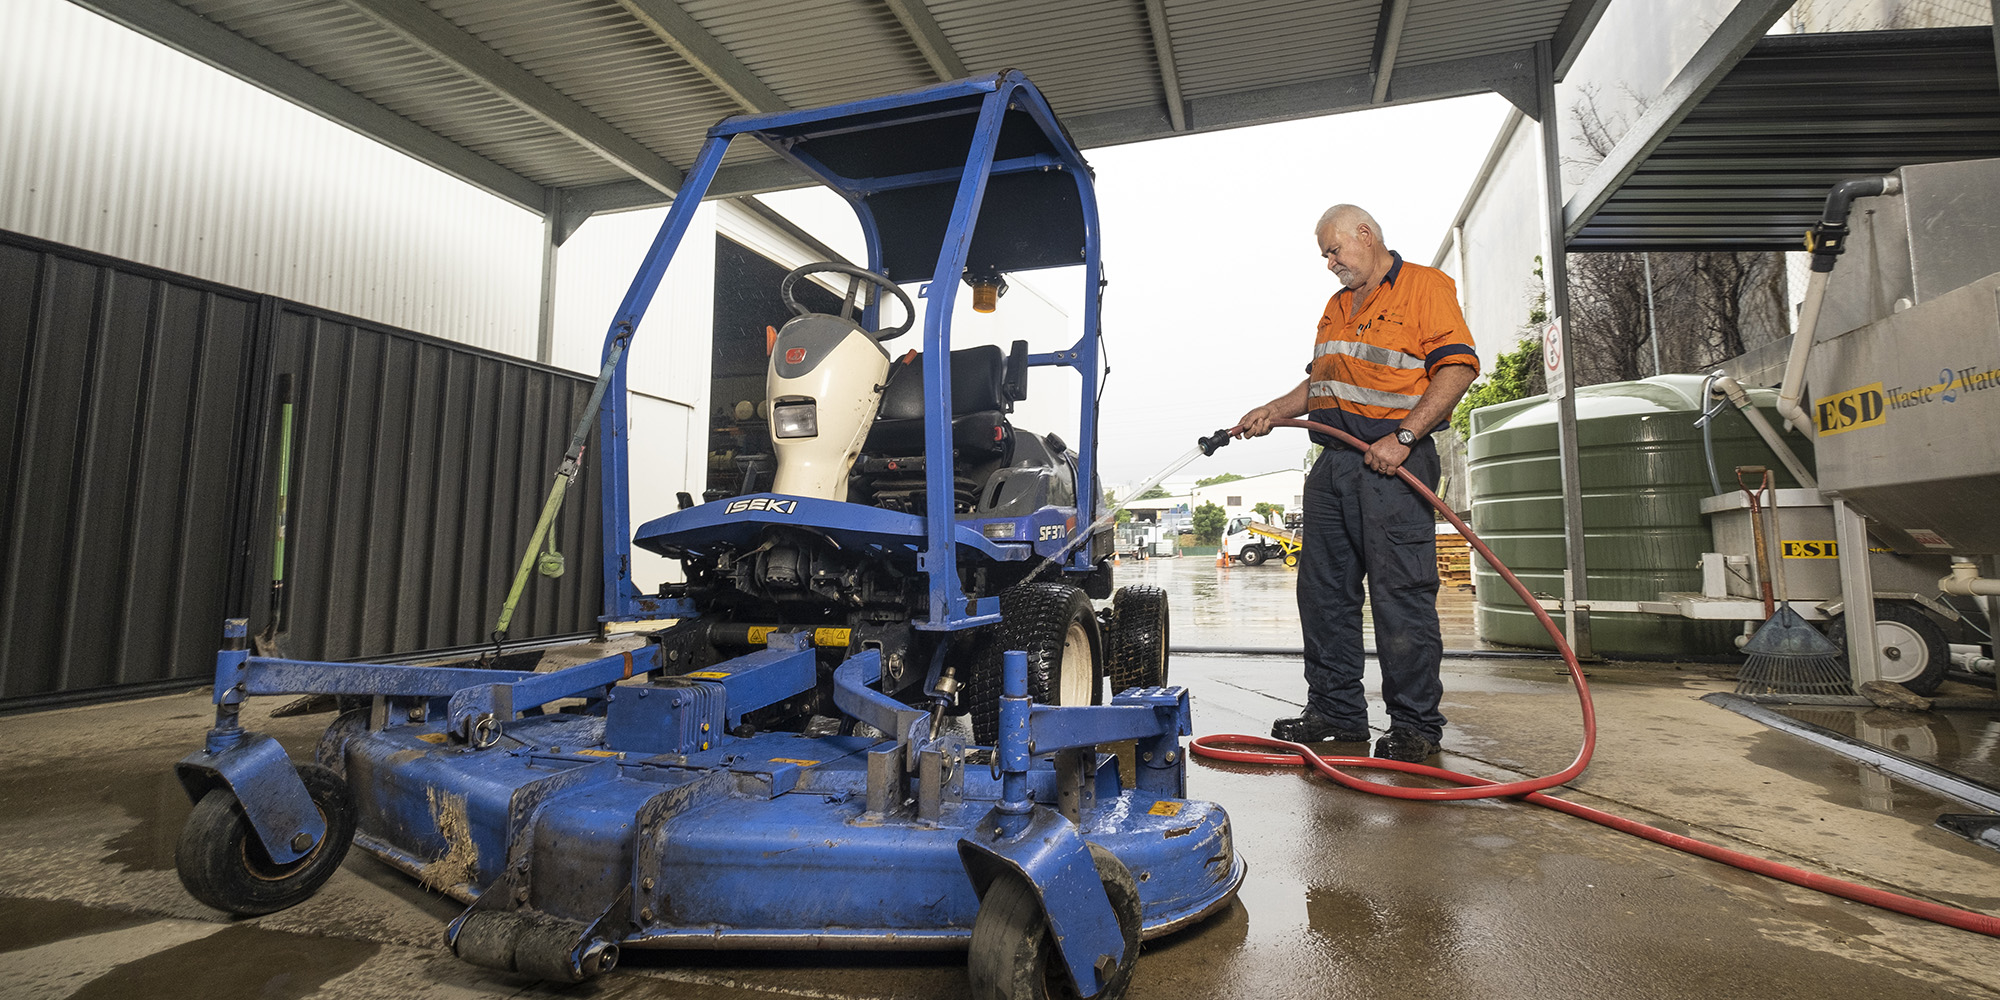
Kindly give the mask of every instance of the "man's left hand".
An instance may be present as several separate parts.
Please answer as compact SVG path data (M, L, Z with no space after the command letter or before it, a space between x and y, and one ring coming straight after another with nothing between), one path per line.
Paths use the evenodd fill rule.
M1385 475L1394 475L1410 454L1411 449L1399 443L1393 433L1377 440L1370 446L1364 457L1365 464L1372 470Z

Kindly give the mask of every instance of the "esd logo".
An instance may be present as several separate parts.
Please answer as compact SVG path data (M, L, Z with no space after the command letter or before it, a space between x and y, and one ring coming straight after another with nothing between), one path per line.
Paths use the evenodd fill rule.
M1819 434L1823 436L1884 424L1886 417L1886 409L1881 382L1815 400L1815 421Z

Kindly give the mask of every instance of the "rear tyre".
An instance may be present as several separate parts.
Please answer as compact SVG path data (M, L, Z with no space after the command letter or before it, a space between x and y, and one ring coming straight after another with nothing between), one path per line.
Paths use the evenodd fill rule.
M1166 591L1151 585L1132 585L1120 589L1114 596L1106 647L1105 666L1113 695L1134 687L1156 687L1166 684L1168 675L1169 611Z
M1051 938L1041 905L1030 885L1018 876L1008 875L995 879L983 898L975 920L968 957L968 972L973 1000L1043 1000L1079 997ZM1140 949L1141 905L1136 882L1126 867L1109 850L1090 843L1089 850L1124 937L1125 954L1094 1000L1118 1000L1126 995Z
M1260 565L1265 559L1265 550L1260 546L1252 545L1244 548L1241 553L1240 560L1243 565L1250 566Z
M1038 704L1073 706L1098 704L1101 700L1102 641L1089 598L1077 587L1059 583L1028 583L1009 588L1000 595L1002 622L990 629L979 646L964 700L970 706L976 743L992 747L998 736L998 713L1002 682L1002 654L1009 649L1027 652L1029 696Z
M273 863L233 792L222 786L211 790L197 803L183 829L176 851L176 868L185 888L194 898L214 908L242 916L266 915L310 899L341 864L356 829L356 809L346 783L331 770L317 764L300 764L295 766L326 826L326 833L307 855L289 864Z
M1879 601L1875 604L1877 663L1881 679L1900 684L1919 696L1930 696L1940 686L1950 665L1949 649L1943 628L1924 611L1906 602ZM1827 631L1830 640L1845 649L1848 642L1847 625L1844 614L1833 621Z

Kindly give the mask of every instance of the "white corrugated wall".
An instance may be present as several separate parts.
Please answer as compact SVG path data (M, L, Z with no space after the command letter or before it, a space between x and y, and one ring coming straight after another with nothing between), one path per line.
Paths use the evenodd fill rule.
M542 222L534 215L63 0L0 1L0 228L519 356L535 356Z

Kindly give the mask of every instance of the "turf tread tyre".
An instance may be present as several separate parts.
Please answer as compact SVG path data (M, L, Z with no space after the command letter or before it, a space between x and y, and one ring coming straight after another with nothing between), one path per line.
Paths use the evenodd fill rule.
M234 793L224 786L211 789L197 803L184 826L176 848L176 869L183 884L192 897L214 908L242 916L257 916L282 910L310 898L339 867L351 843L358 813L347 785L334 771L316 763L294 765L326 824L327 833L310 853L292 864L280 865L271 862Z
M973 1000L1068 1000L1079 995L1062 968L1039 901L1030 885L1019 876L1005 875L995 880L982 899L974 924L967 960ZM1125 956L1094 1000L1119 1000L1127 994L1141 947L1142 908L1136 882L1128 869L1108 850L1094 843L1087 845L1125 939Z
M965 684L964 703L970 707L976 744L992 747L998 735L998 713L1002 682L1002 654L1011 648L1027 651L1029 692L1037 704L1059 704L1056 695L1061 691L1063 647L1072 624L1081 625L1089 639L1092 695L1086 704L1101 703L1102 640L1090 599L1082 590L1065 583L1022 583L1000 593L1002 622L986 628L974 651L972 675Z
M1915 694L1927 697L1933 694L1942 683L1950 666L1949 644L1943 628L1924 611L1912 604L1900 601L1877 601L1875 608L1878 636L1885 624L1907 636L1911 644L1923 649L1923 660L1918 663L1907 658L1894 662L1878 659L1882 679L1898 683ZM1847 646L1846 617L1842 615L1832 620L1827 629L1829 639L1844 650Z
M1135 584L1120 589L1114 594L1110 623L1106 639L1105 670L1110 680L1110 691L1115 694L1133 687L1158 687L1167 683L1168 670L1169 620L1168 596L1162 588L1145 584Z

